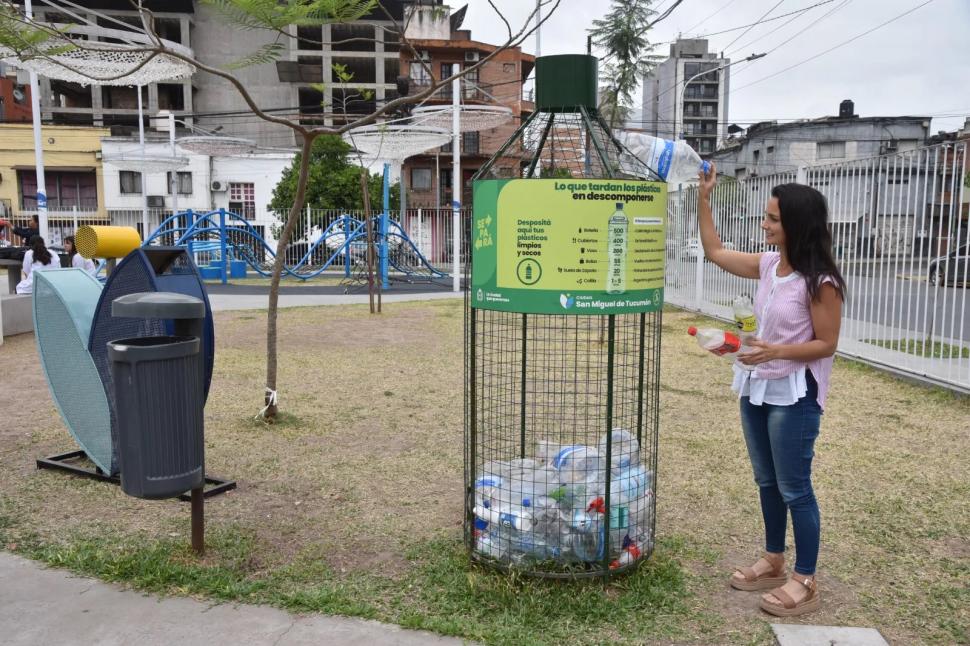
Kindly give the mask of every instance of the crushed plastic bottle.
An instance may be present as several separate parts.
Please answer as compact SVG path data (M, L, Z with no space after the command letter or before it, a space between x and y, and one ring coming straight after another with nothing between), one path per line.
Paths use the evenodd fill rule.
M559 473L561 484L584 482L601 469L601 455L597 449L582 445L570 445L562 448L552 459L551 464Z
M489 525L496 525L524 532L532 531L533 523L533 517L527 510L506 506L494 507L488 508L476 506L473 510L475 516L489 523Z
M741 347L741 340L736 334L714 328L697 328L693 326L688 328L688 334L695 336L699 345L715 355L733 357L737 354Z
M699 155L683 140L672 141L654 137L640 132L618 131L617 136L630 152L670 184L675 184L697 181L699 171L710 172L710 162L702 161Z

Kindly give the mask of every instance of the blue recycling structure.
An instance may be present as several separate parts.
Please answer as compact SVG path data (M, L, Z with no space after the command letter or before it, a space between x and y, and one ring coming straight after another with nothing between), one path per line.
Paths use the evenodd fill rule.
M155 246L150 248L142 247L133 251L120 262L110 274L97 302L87 343L87 349L99 375L101 384L109 405L111 436L116 445L118 435L110 361L107 352L107 342L121 338L174 335L174 321L163 319L113 318L111 310L113 301L120 296L142 292L174 292L197 297L205 303L206 315L203 325L202 354L205 371L204 387L206 398L210 388L214 359L214 322L210 303L198 269L185 248Z
M101 283L82 269L57 269L34 273L33 317L39 356L52 397L70 433L94 464L106 474L117 473L117 456L112 439L109 404L96 366L87 348L95 313L102 291Z

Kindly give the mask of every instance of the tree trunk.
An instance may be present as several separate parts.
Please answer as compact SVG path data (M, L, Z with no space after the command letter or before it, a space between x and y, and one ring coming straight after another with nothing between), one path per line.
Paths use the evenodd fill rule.
M370 313L374 314L378 311L375 306L374 261L374 242L373 231L371 223L368 178L368 169L361 167L361 183L363 194L363 202L364 208L363 215L365 224L366 240L366 256L368 283L368 290L370 309Z
M306 197L312 143L315 138L304 133L302 154L296 195L285 224L278 241L270 286L267 315L267 349L265 406L261 414L264 420L273 422L278 412L277 380L278 366L277 341L277 319L280 282L285 262L285 251L295 226L301 215Z

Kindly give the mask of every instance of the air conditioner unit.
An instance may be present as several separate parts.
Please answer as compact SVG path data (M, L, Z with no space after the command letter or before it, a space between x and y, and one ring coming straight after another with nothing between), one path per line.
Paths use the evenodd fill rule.
M147 204L149 208L163 208L165 205L165 200L164 196L157 195L153 196L147 196Z
M480 59L480 53L476 51L465 51L465 62L478 62Z
M227 183L223 181L217 181L212 181L210 187L211 191L216 192L223 192L227 190Z

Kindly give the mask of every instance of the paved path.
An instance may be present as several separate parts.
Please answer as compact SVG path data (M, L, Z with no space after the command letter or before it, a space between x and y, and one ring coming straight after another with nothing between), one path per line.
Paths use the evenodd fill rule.
M369 302L368 294L290 294L281 294L279 301L279 308L293 307L346 304L365 304ZM268 297L264 294L234 294L230 293L216 294L209 292L209 298L213 311L267 309ZM436 292L414 292L394 294L383 294L382 303L424 300L453 299L464 297L462 293L434 291Z
M64 571L47 569L32 561L0 551L0 642L6 646L108 646L137 644L141 646L171 645L186 646L295 646L329 644L369 646L459 645L467 642L371 621L318 615L296 616L271 607L230 604L215 605L186 598L161 598L132 591L91 579L76 577Z

